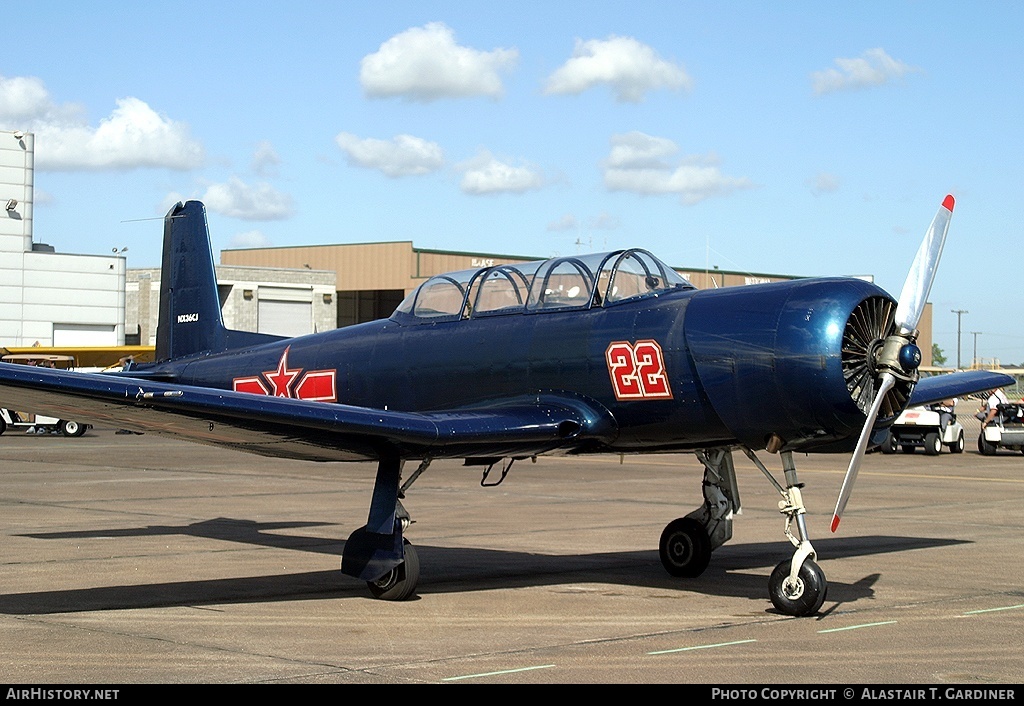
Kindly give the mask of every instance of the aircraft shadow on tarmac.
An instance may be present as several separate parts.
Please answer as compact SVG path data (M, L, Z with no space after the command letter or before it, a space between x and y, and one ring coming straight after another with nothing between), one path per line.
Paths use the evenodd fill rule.
M697 579L676 579L662 569L657 550L560 555L475 548L416 545L421 564L420 595L521 587L604 583L744 598L764 604L765 575L748 571L769 568L786 558L788 545L774 541L762 543L728 544L715 551L710 567ZM18 615L81 612L228 603L307 600L333 597L370 598L364 583L342 574L340 568L332 570L248 577L30 592L0 596L0 614ZM324 526L331 523L304 522L269 523L219 518L186 525L31 534L21 536L52 540L68 539L184 535L269 547L328 554L340 558L344 542L322 538L274 534L274 530ZM823 561L967 544L964 539L876 536L816 539L815 547ZM853 583L830 582L826 605L847 605L872 596L879 574L873 574Z

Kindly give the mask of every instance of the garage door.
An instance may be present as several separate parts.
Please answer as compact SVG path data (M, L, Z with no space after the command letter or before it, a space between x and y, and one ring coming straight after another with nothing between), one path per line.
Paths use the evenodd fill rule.
M53 346L117 346L118 342L115 327L110 325L67 324L53 323Z
M261 287L259 291L258 312L258 332L291 337L313 333L311 290L287 290L275 288L271 289Z

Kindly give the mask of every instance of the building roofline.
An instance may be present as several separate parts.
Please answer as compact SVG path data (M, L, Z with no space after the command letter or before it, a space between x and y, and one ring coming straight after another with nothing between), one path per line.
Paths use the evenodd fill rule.
M745 271L737 270L726 270L718 268L706 268L671 265L674 270L692 273L701 273L709 275L719 274L740 276L761 277L769 277L793 279L805 278L807 276L801 275Z
M421 248L413 246L413 251L418 253L461 256L472 257L483 257L503 259L525 260L526 261L545 260L550 258L544 257L537 257L530 255L520 255L500 254L484 251L464 251L441 249Z
M483 257L499 259L529 261L551 259L547 257L538 257L527 255L502 254L483 251L471 251L430 248L423 248L415 246L412 240L395 240L346 243L336 243L238 248L223 248L220 252L240 252L297 250L315 248L352 247L408 244L414 253L471 257ZM690 273L704 273L708 275L720 274L724 275L774 278L797 279L805 278L805 275L799 275L722 269L718 268L709 269L698 267L690 267L675 265L670 265L674 270Z
M399 240L397 241L381 241L350 243L329 243L298 245L278 246L263 246L240 248L222 248L220 252L246 252L251 251L305 249L311 248L332 247L364 246L369 245L389 245L407 243L415 250L412 240Z

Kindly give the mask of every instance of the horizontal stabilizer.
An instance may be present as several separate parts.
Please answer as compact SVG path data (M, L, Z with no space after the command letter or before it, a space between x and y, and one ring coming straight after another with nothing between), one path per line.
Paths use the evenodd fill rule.
M918 406L1013 385L1016 381L1011 376L991 371L976 370L939 375L923 378L916 384L907 406Z

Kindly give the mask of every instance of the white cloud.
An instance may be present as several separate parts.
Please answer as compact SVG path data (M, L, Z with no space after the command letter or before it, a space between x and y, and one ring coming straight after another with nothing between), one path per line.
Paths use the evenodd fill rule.
M360 81L366 95L372 97L400 96L413 100L428 102L439 99L481 95L496 97L502 95L503 87L500 73L514 68L518 60L518 51L514 49L498 49L488 52L478 50L456 44L453 30L439 21L420 27L411 28L392 37L382 44L377 52L366 56L361 60Z
M251 164L252 171L258 175L263 177L276 176L277 172L277 168L282 161L273 146L269 141L264 140L258 143L255 148Z
M35 166L41 170L67 171L82 170L125 170L148 167L188 170L201 166L205 157L203 147L191 137L187 126L159 114L143 101L133 97L118 99L114 110L95 127L89 126L82 117L84 110L75 104L55 105L41 80L31 77L18 77L7 79L0 76L0 120L6 125L35 133Z
M628 169L652 168L657 169L666 169L670 166L666 160L678 151L678 146L671 140L667 138L656 137L635 131L630 133L613 136L611 140L612 148L606 163L608 167Z
M456 170L464 173L459 186L464 193L478 195L501 193L523 193L529 190L541 188L545 182L543 175L539 170L531 166L514 166L498 160L488 150L481 150L474 158L456 166Z
M612 147L609 157L605 162L604 182L607 188L613 191L627 191L645 195L677 194L684 205L692 205L711 197L727 195L740 189L750 188L754 185L746 178L727 177L720 172L715 155L692 156L672 162L668 161L679 149L673 141L636 132L611 137Z
M440 145L411 135L401 134L389 140L370 138L362 139L350 133L342 132L335 139L339 147L346 155L350 164L366 168L379 170L387 176L395 178L405 176L429 174L441 168L444 163L444 154Z
M597 216L590 219L589 226L590 230L615 230L621 228L621 220L619 217L603 212Z
M631 37L610 36L607 40L577 40L572 57L548 78L544 92L550 94L578 94L597 85L604 84L610 85L619 102L641 102L648 91L660 89L685 90L692 86L692 80L682 66L662 59L652 48Z
M908 65L891 57L881 47L865 51L859 58L838 58L834 60L838 67L810 73L814 94L820 95L842 90L855 89L882 85L892 80L900 78L910 73L920 72L920 69Z
M836 175L824 172L820 172L806 182L813 194L818 195L834 192L838 190L840 186L840 180Z
M25 129L28 123L51 113L55 108L42 81L34 77L21 77L5 78L0 75L0 120L5 128L12 130Z
M230 240L228 244L228 248L250 248L271 247L272 243L268 237L259 230L252 230L235 234Z
M546 228L548 231L563 232L577 229L578 225L577 219L571 214L566 214L555 220L549 223Z
M268 184L262 183L250 186L237 177L231 177L226 183L209 185L201 199L209 210L224 215L245 220L258 221L287 219L294 213L290 196L277 190Z

